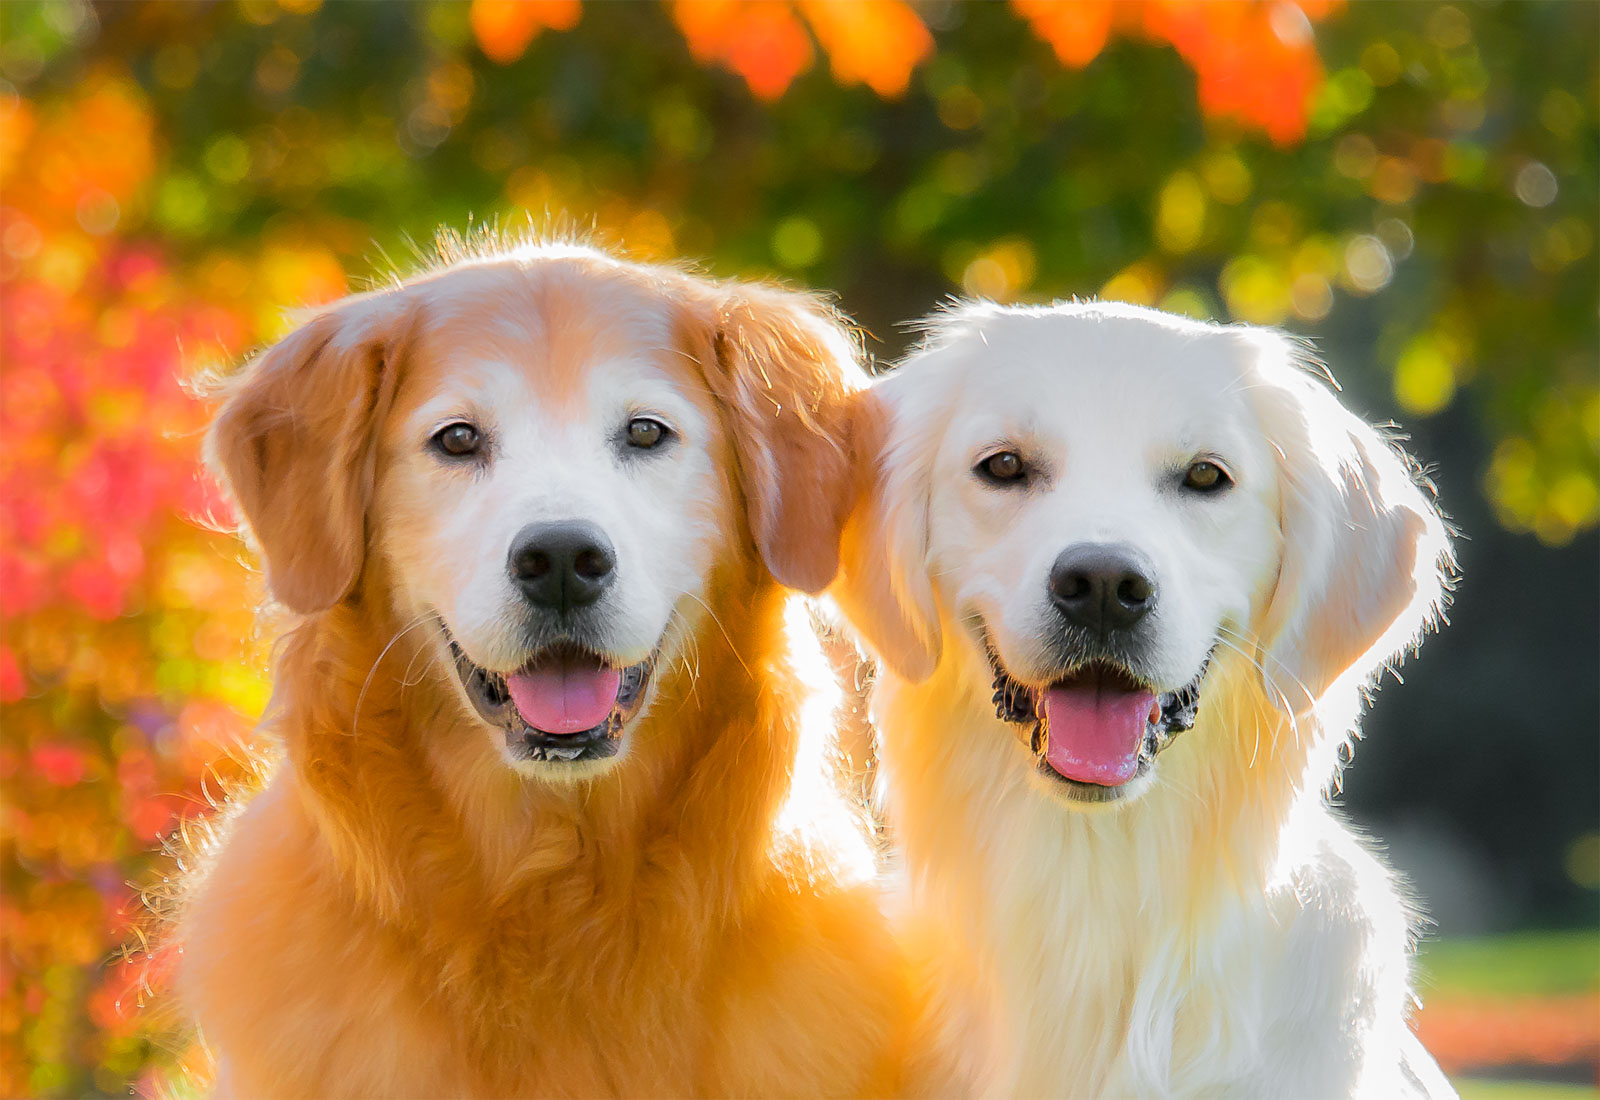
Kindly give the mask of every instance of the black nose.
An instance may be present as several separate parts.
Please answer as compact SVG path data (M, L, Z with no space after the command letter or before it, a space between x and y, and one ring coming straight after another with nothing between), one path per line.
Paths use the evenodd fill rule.
M508 561L508 569L513 581L532 604L562 613L594 603L614 579L615 553L604 533L592 524L580 522L529 525L521 531L513 542Z
M1050 574L1048 587L1052 602L1070 622L1104 636L1112 631L1131 629L1155 603L1156 587L1150 575L1153 571L1140 555L1127 546L1085 544L1065 550L1056 560Z

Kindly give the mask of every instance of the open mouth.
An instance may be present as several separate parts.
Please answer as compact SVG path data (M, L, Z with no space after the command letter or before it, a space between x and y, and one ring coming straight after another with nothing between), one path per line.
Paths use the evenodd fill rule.
M988 639L985 644L994 677L994 701L999 718L1016 726L1020 738L1036 756L1040 773L1066 784L1066 793L1081 801L1106 802L1121 798L1132 781L1148 772L1158 754L1182 732L1193 728L1198 711L1201 682L1209 665L1209 656L1194 679L1175 691L1159 692L1116 663L1100 660L1086 662L1044 687L1029 686L1010 677Z
M575 644L559 643L539 649L518 671L502 674L473 663L445 628L457 673L478 714L488 723L503 730L509 752L517 760L560 763L602 760L618 753L623 728L639 711L657 659L655 653L638 663L624 667L614 665L603 655Z

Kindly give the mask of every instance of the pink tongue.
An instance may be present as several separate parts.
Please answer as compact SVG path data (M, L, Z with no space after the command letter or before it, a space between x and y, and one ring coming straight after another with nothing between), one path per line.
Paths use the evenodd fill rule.
M605 721L615 704L620 686L621 670L603 667L592 657L567 656L551 659L532 669L509 675L506 682L512 700L521 717L534 729L548 734L571 734L591 729Z
M1045 694L1045 713L1048 724L1048 744L1045 756L1050 767L1066 778L1104 786L1118 786L1130 780L1135 773L1148 718L1156 699L1150 691L1129 691L1089 684L1081 686L1052 688Z

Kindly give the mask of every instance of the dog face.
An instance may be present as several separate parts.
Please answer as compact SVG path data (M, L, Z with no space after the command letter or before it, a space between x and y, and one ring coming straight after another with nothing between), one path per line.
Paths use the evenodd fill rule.
M642 706L671 620L687 633L696 627L717 550L738 538L722 426L683 346L669 303L631 284L558 269L541 272L520 300L497 289L493 270L470 271L429 297L429 319L381 432L375 493L376 550L388 564L397 615L438 619L472 704L491 725L508 729L511 760L571 775L594 769L558 766L608 762L621 746L620 731Z
M846 497L846 454L839 430L851 352L827 313L805 298L763 288L724 286L568 249L463 265L390 292L355 299L319 317L253 366L217 421L212 447L262 546L274 593L295 610L312 613L354 596L364 577L379 585L395 623L435 634L432 652L511 766L549 779L586 778L615 764L651 695L653 673L665 651L700 628L719 574L759 569L756 553L777 578L814 591L831 580Z
M1148 787L1160 751L1195 720L1214 657L1235 656L1259 667L1263 686L1290 711L1306 709L1352 668L1365 677L1375 645L1395 628L1409 640L1438 598L1444 530L1396 453L1301 370L1291 345L1270 332L1204 325L1132 307L1085 305L1031 309L969 308L939 323L927 348L872 391L881 412L871 449L883 470L852 523L838 598L888 663L910 680L929 675L942 657L984 684L992 678L998 714L1019 731L1031 761L1052 791L1074 803L1124 800ZM881 569L870 556L874 541L893 548Z

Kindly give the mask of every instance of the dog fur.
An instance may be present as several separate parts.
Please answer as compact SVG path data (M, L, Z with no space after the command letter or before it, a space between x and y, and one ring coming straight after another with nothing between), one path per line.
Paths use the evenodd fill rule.
M1304 348L1271 331L1197 323L1133 306L1089 303L1039 307L960 306L932 319L924 347L872 389L858 441L862 499L847 527L836 599L881 661L872 710L880 732L886 816L908 865L917 954L931 967L934 995L922 1025L935 1059L918 1067L924 1092L1004 1095L1281 1097L1447 1095L1451 1089L1408 1029L1411 914L1391 874L1327 803L1369 687L1439 617L1449 565L1447 529L1399 448L1342 408L1313 372ZM1064 786L997 715L984 633L1016 677L1045 685L1055 677L1045 575L1062 548L1085 538L1129 543L1153 561L1161 595L1147 675L1168 691L1204 668L1197 725L1171 742L1119 800L1093 806L1064 798ZM976 466L1001 446L1017 449L1039 472L1025 489L984 485ZM1216 499L1183 495L1184 467L1209 455L1228 465L1237 484Z
M220 1096L870 1095L894 1092L909 1011L902 958L871 888L850 881L825 847L774 825L790 785L804 691L784 657L785 584L815 592L833 578L850 477L844 420L854 352L834 313L804 295L622 262L584 247L544 244L462 257L411 281L334 304L255 360L227 389L208 449L260 547L271 591L298 619L281 643L265 732L285 750L271 782L234 818L179 913L180 994L218 1060ZM630 596L607 620L630 661L658 641L662 651L650 697L610 767L558 774L560 765L513 765L466 700L431 609L479 660L516 661L514 637L490 608L504 572L506 534L531 515L583 511L610 518ZM619 471L577 427L636 382L676 409L684 441L668 472ZM505 467L444 481L420 450L418 429L461 405L497 418Z

